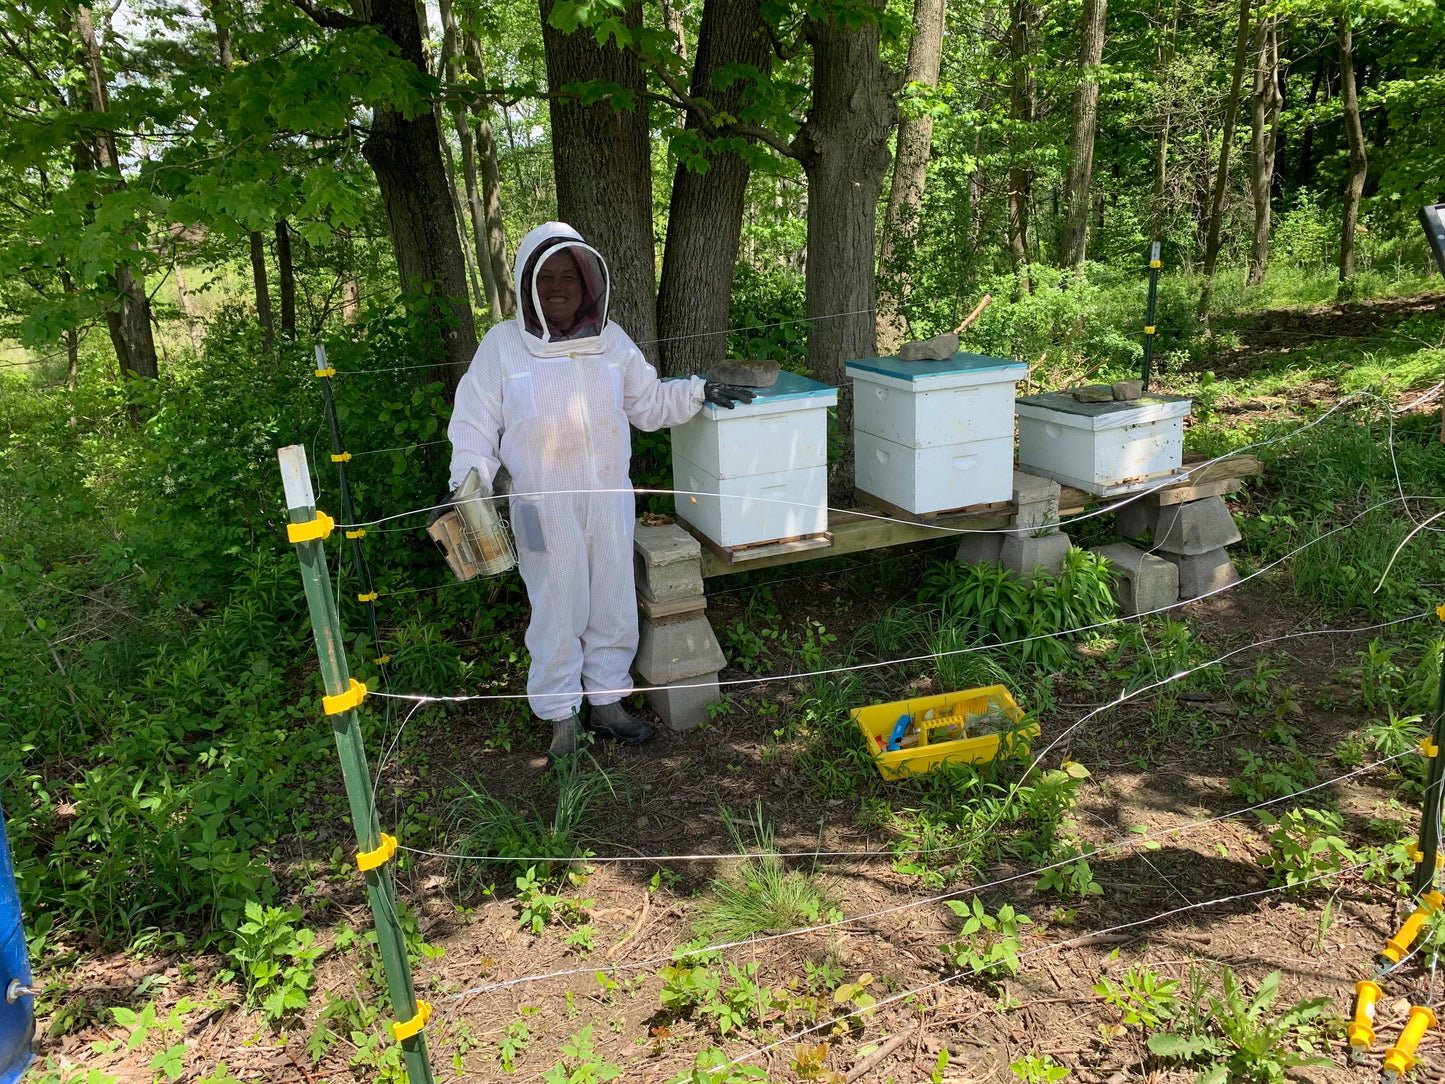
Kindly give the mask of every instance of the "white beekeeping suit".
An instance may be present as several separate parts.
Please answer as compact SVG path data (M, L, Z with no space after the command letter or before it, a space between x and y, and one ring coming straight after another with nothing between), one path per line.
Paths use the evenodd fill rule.
M633 571L634 500L629 476L630 424L646 432L681 423L699 412L706 382L700 377L662 381L625 331L607 320L608 280L604 259L565 223L546 223L523 239L516 258L516 320L493 327L484 337L458 389L448 435L454 447L449 476L454 489L474 466L487 487L503 464L512 477L510 510L520 569L533 611L525 640L532 659L528 683L529 702L537 715L558 725L574 717L586 689L594 709L617 702L630 683L629 672L639 641ZM574 268L581 278L581 299L569 328L554 331L548 306L560 303L538 289L544 266ZM565 250L575 261L552 258Z

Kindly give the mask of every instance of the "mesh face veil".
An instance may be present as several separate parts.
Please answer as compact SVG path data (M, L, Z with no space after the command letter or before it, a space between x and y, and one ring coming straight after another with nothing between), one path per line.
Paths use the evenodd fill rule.
M584 243L575 231L561 223L549 223L532 231L520 246L516 285L517 321L529 351L540 356L568 353L592 353L602 350L601 334L606 326L609 297L609 278L605 262L597 251Z

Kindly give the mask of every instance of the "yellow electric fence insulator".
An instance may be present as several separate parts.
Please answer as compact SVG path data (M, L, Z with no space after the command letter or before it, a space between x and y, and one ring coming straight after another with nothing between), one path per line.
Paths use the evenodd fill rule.
M318 378L328 378L334 376L336 372L335 367L328 366L324 368L319 368L315 370L315 376Z
M1422 753L1427 757L1433 758L1438 755L1439 748L1428 735L1420 740L1419 746Z
M366 534L366 530L363 528L357 528L359 529L345 531L345 538L352 540L358 540L364 538Z
M375 601L378 597L378 593L374 590L369 592L358 594L357 597L358 601L363 602L368 602Z
M1442 603L1435 612L1442 621L1445 621L1445 603Z
M391 1024L390 1028L395 1039L400 1042L417 1034L426 1026L432 1011L432 1006L428 1002L418 999L417 1004L417 1010L416 1015L406 1022L395 1022Z
M1376 1013L1376 1003L1383 993L1381 987L1373 981L1363 980L1356 984L1355 988L1357 996L1353 1021L1349 1025L1347 1031L1352 1060L1360 1061L1374 1044L1376 1034L1373 1026Z
M1411 840L1407 845L1407 857L1417 865L1424 861L1424 855L1418 846L1417 841ZM1445 867L1445 854L1437 851L1436 858L1436 862L1437 868Z
M1154 269L1160 268L1162 265L1162 260L1151 260L1149 266Z
M1394 1046L1387 1051L1382 1069L1382 1078L1387 1081L1397 1080L1412 1068L1415 1063L1414 1052L1425 1031L1437 1025L1437 1020L1434 1014L1428 1007L1412 1006L1409 1019Z
M353 678L350 682L350 687L348 691L332 696L323 696L323 706L325 714L329 716L338 714L353 709L362 702L367 693L367 688L365 684Z
M359 852L356 859L359 870L365 872L379 867L394 857L398 846L397 840L389 834L381 833L381 844L373 850L364 852Z
M1422 896L1419 904L1406 921L1398 933L1386 943L1381 955L1393 964L1398 964L1408 951L1431 914L1445 907L1445 898L1437 891L1431 891Z
M351 461L352 456L350 451L331 455L331 461L335 463L346 463Z
M1154 335L1156 332L1156 326L1152 325L1144 327L1144 333L1147 335Z
M294 544L309 541L324 540L330 535L334 527L334 520L323 512L318 510L314 520L306 522L288 524L287 530L288 540Z
M391 660L391 656L388 654L375 658L373 661L375 665L382 666L387 665Z

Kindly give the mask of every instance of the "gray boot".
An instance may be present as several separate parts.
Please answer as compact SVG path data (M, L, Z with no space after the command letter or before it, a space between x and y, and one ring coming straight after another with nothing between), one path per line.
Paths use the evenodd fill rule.
M559 760L576 755L582 730L580 719L575 709L567 718L553 721L553 734L547 757L549 766L556 764Z
M619 701L608 705L592 705L590 716L590 725L594 730L615 738L628 744L641 744L653 738L655 733L652 727L629 714Z

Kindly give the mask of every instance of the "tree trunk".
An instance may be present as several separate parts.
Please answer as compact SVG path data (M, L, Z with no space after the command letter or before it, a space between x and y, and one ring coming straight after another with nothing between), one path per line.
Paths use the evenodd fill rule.
M1175 56L1179 9L1179 0L1175 0L1171 5L1169 27L1159 51L1159 69L1169 81L1157 150L1154 199L1151 211L1151 241L1162 239L1165 209L1168 187L1168 164L1174 100L1172 67Z
M688 59L688 51L685 28L681 13L676 4L668 0L659 0L664 24L676 39L678 55L684 60ZM705 2L704 7L704 23L707 18L707 6ZM699 43L699 51L703 47Z
M892 178L878 261L882 281L879 292L877 324L881 350L891 354L908 335L909 328L905 309L911 285L908 270L920 221L935 120L926 112L919 116L902 116L899 122ZM904 78L907 83L934 88L938 83L945 24L945 0L914 0L913 31Z
M707 148L705 173L678 162L673 180L657 307L657 325L662 371L668 375L704 373L726 356L733 274L738 260L744 202L751 166L736 151ZM744 84L739 80L720 90L713 86L713 76L727 65L745 65L768 73L772 53L757 0L706 0L699 34L691 87L692 97L705 98L714 110L735 116L741 107ZM689 111L686 129L697 132L701 121Z
M374 109L371 130L361 150L375 173L388 218L402 289L414 295L426 295L420 311L437 337L425 360L433 361L449 402L476 349L477 337L469 300L465 266L454 212L450 178L442 160L439 131L434 113L425 109L409 119L393 109ZM364 17L397 45L400 55L423 73L427 71L416 7L410 0L368 0Z
M811 21L806 31L812 43L812 98L807 117L792 145L808 178L807 199L806 315L809 319L808 362L817 380L836 385L845 385L845 361L876 356L875 269L876 212L890 157L890 137L899 117L895 96L902 79L882 62L879 51L880 29L874 20L845 28L835 19ZM837 478L851 478L852 400L840 396L838 415L839 429L849 449ZM881 14L882 0L869 0Z
M1250 266L1247 281L1248 286L1260 286L1265 280L1271 227L1271 201L1275 160L1278 118L1281 105L1278 76L1277 18L1265 18L1259 23L1255 36L1256 44L1252 102L1251 153L1251 191L1255 214Z
M469 217L471 228L471 248L462 247L475 257L468 261L476 289L474 267L480 266L483 292L478 294L478 304L489 310L494 321L503 320L499 289L486 241L486 223L478 182L474 137L468 119L467 106L458 98L454 98L450 105L451 117L461 150L464 188L468 215L457 215L465 223ZM439 8L443 29L442 51L447 83L451 88L462 84L463 46L451 0L440 0Z
M186 325L188 336L195 352L199 354L201 347L201 334L200 319L193 300L186 286L182 264L178 260L174 265L173 269L178 301Z
M1314 168L1314 126L1311 122L1305 126L1301 139L1296 176L1299 187L1308 187L1313 180ZM1312 116L1321 86L1326 63L1323 55L1316 57L1316 64L1306 102L1306 114Z
M1019 278L1019 289L1022 294L1032 293L1029 271L1028 233L1030 221L1030 204L1033 169L1024 159L1023 144L1034 123L1036 107L1036 80L1029 61L1032 32L1038 6L1030 0L1011 0L1008 44L1011 64L1010 93L1010 118L1013 123L1010 150L1007 232L1012 265Z
M155 379L158 375L158 364L149 303L143 284L128 266L119 263L113 273L103 276L108 292L114 293L114 301L107 306L106 321L123 378L128 376ZM108 114L108 94L104 65L97 38L93 16L89 7L80 4L75 10L75 25L81 43L81 58L88 90L88 111L95 114ZM114 134L102 124L96 127L91 138L91 152L94 167L115 172L114 188L124 187Z
M1212 193L1204 266L1204 282L1198 307L1200 314L1206 314L1210 306L1229 178L1229 168L1235 127L1244 71L1248 53L1250 17L1252 0L1240 0L1240 5L1231 84L1223 119L1219 162Z
M284 217L278 220L275 228L276 250L280 296L282 334L289 339L296 338L295 281L289 227Z
M1080 81L1075 93L1070 141L1071 157L1065 184L1066 221L1061 249L1063 267L1078 269L1085 260L1089 227L1090 194L1099 94L1097 71L1102 59L1108 0L1085 0L1080 47Z
M1349 15L1343 15L1339 25L1340 87L1349 152L1350 169L1346 186L1343 211L1339 274L1342 287L1350 282L1355 274L1355 244L1359 207L1366 181L1368 163L1357 94L1353 58L1352 30Z
M651 361L657 363L655 244L652 219L651 144L643 74L636 54L620 51L612 41L599 47L590 28L564 34L548 22L555 0L540 0L549 89L555 92L570 84L600 79L637 94L630 111L616 108L610 100L584 106L574 98L555 95L550 99L553 159L559 218L573 226L607 261L611 282L610 318L631 335ZM633 0L623 14L623 23L634 32L642 26L641 0Z
M502 214L498 151L490 116L474 115L471 121L475 128L475 150L479 172L481 206L484 213L486 243L490 258L492 274L498 284L501 318L510 318L515 310L512 269ZM485 87L486 75L480 41L473 33L464 32L463 37L467 61L471 68L472 77L478 87ZM517 178L520 188L521 178L519 171Z
M274 325L268 284L263 235L258 231L252 231L249 235L249 244L256 308L258 321L263 331L263 347L269 351L274 342Z

